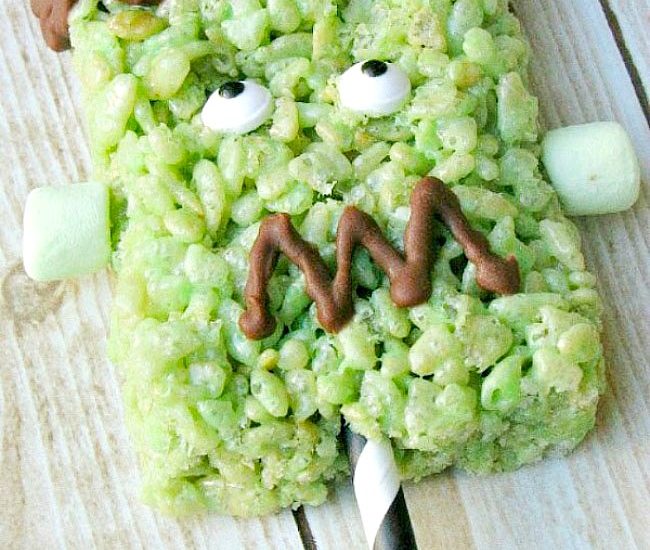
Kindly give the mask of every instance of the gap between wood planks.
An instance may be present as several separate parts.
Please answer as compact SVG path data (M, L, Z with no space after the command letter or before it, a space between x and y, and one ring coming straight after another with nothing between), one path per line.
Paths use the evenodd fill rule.
M646 119L650 125L650 103L642 82L639 71L634 62L629 48L628 47L617 16L609 4L608 0L598 0L603 11L627 71L630 77L634 90Z
M645 91L639 71L635 64L621 28L618 18L607 0L597 0L604 14L613 37L624 63L627 72L630 78L637 98L640 104L646 120L650 125L650 101ZM517 13L517 2L511 0L509 3L509 9L520 19Z

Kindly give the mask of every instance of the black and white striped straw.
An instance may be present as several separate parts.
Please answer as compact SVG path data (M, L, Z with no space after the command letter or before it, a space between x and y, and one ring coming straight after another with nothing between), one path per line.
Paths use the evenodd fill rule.
M365 534L370 550L417 550L414 533L406 505L390 442L385 439L379 442L368 440L362 436L353 432L346 426L344 430L355 496L360 513Z

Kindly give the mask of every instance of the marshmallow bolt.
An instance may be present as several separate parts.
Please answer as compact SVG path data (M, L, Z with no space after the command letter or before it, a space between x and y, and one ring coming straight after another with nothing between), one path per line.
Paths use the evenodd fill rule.
M548 132L542 144L542 159L552 184L557 191L566 213L570 215L588 215L614 213L628 209L637 201L640 189L640 168L631 140L620 124L613 122L597 122L588 124L564 127Z
M37 281L52 281L83 276L104 268L110 260L111 249L110 242L109 197L106 185L92 182L58 187L44 187L33 190L28 196L24 213L23 256L24 267L28 276Z

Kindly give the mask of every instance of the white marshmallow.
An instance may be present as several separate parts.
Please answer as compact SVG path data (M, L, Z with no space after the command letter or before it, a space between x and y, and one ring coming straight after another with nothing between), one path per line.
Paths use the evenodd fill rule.
M363 67L366 62L359 62L345 71L338 79L338 92L341 106L354 112L372 117L386 116L398 111L403 105L411 92L411 83L405 72L395 64L385 62L386 70L382 75L372 76L364 72Z
M623 128L617 122L597 122L588 124L565 127L548 132L542 143L542 159L552 184L555 188L568 215L588 215L612 213L628 209L637 201L640 189L640 167L631 140Z
M109 262L111 254L109 212L109 197L106 185L99 183L81 183L59 187L44 187L32 190L28 197L24 212L23 229L23 261L25 270L28 276L37 281L51 281L82 276L101 269Z
M211 94L204 107L201 114L201 119L204 125L212 130L225 133L244 134L256 129L269 119L273 110L273 102L271 94L266 88L251 80L242 81L244 87L243 91L234 97L225 97L221 92L221 88Z

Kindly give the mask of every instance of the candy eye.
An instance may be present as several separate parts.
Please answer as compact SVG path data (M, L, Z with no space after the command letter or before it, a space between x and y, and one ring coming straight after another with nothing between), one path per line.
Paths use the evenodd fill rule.
M273 102L270 92L264 87L251 80L233 81L224 83L208 99L201 114L201 118L204 125L213 130L226 133L243 134L253 131L265 122L271 115L273 108Z
M384 116L394 113L403 105L411 90L411 86L408 76L397 65L377 60L362 61L352 66L339 77L338 84L339 97L342 106L352 111L369 116L376 117Z

